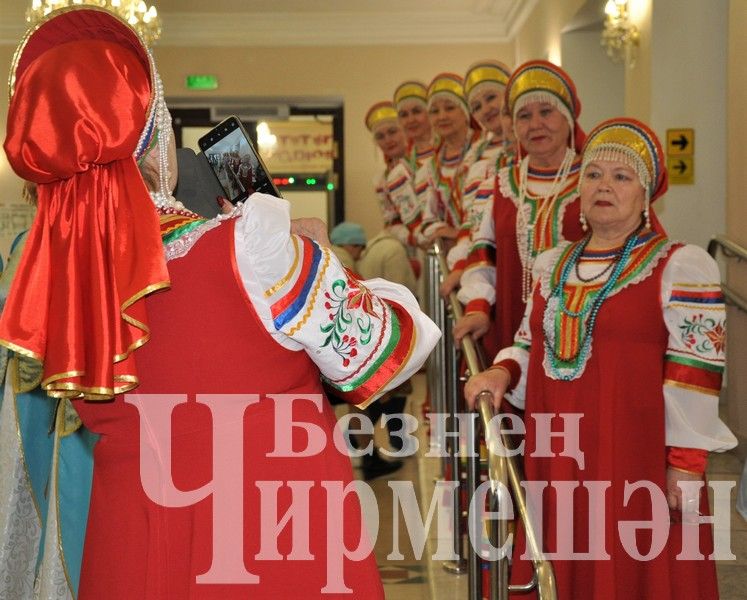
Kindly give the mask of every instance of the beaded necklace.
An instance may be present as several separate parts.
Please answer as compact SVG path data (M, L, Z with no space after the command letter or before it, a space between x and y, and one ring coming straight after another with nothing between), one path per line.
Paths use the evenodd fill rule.
M608 264L599 272L589 277L585 277L581 275L579 266L580 264L580 260L575 263L575 273L578 280L583 283L590 283L601 278L613 268L620 260L622 256L623 247L619 247L615 252Z
M522 301L526 303L531 293L531 275L535 257L534 247L535 245L534 232L537 228L540 233L539 248L545 248L547 242L544 238L547 221L552 215L555 202L565 186L575 158L575 153L571 148L567 148L563 159L547 195L537 197L537 213L534 219L530 218L532 210L528 201L529 157L524 157L519 166L519 189L516 224L517 244L522 267Z
M461 212L458 179L460 168L467 153L474 141L475 135L471 130L468 130L464 145L459 153L454 158L447 161L445 155L445 144L435 152L432 160L434 173L437 180L435 183L434 188L445 201L444 209L445 213L450 213L453 221L452 225L457 225L461 224L461 220L460 216ZM446 166L454 168L454 174L450 177L446 177L443 173L443 168Z
M583 369L591 350L592 336L599 310L617 283L638 240L638 236L644 227L643 223L627 237L619 256L609 277L596 294L592 302L585 302L579 311L573 311L567 307L565 301L565 287L572 271L576 266L591 238L590 234L575 245L567 262L563 267L558 282L552 289L546 305L543 321L544 347L549 361L550 374L553 378L564 381L569 381L577 378ZM575 353L568 357L564 357L551 340L556 337L549 333L547 327L555 325L555 317L561 313L569 317L584 319L582 338ZM550 301L556 299L555 303Z

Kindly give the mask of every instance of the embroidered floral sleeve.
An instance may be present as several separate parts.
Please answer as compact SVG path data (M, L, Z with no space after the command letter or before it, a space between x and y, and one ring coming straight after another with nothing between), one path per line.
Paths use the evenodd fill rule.
M472 164L467 174L461 195L463 218L456 245L448 252L447 262L451 270L465 268L472 243L472 231L477 221L475 210L479 214L481 202L484 202L484 196L478 194L482 184L495 161L492 151L490 158L483 158Z
M429 238L435 231L442 227L446 226L446 222L439 218L439 208L440 202L439 191L436 184L436 177L432 167L432 161L428 161L418 169L415 179L415 192L417 200L422 212L422 217L421 222L415 230L415 238L418 244L425 244Z
M471 163L462 187L461 201L463 216L462 228L467 230L470 234L477 226L483 204L492 198L493 183L501 157L505 155L505 150L502 142L490 138L489 143L483 145L480 150L479 159Z
M666 440L668 447L693 448L711 451L723 451L736 446L736 439L718 416L718 400L725 361L725 308L720 286L720 274L715 262L702 248L690 245L677 249L671 256L662 275L662 299L663 313L669 336L664 368L664 393L666 412Z
M495 252L496 252L494 223L492 214L493 204L494 176L484 180L476 193L472 211L472 227L470 239L470 247L465 262L465 270L461 277L458 297L461 303L465 305L465 313L483 312L489 314L496 298L495 289L496 280L495 275Z
M398 212L388 195L386 175L382 173L374 179L374 189L385 226L388 226L394 223L400 222L400 217Z
M387 195L399 218L400 223L407 229L408 236L404 240L401 231L390 232L407 245L415 245L415 233L422 223L422 208L415 190L414 175L403 159L389 171L386 181Z
M420 310L413 295L402 286L382 280L360 281L344 268L328 248L324 248L308 238L291 235L288 202L263 194L253 194L236 224L235 244L238 270L253 306L265 327L278 343L291 349L304 350L318 367L324 380L337 389L346 400L357 405L365 405L406 380L421 366L440 336L438 329Z

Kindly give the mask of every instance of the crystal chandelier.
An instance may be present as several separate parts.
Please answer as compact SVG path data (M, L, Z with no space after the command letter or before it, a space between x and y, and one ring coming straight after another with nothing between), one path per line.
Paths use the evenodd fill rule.
M604 9L606 17L602 34L601 43L610 59L616 63L625 63L630 66L634 66L639 40L639 30L629 19L628 8L628 0L608 0Z
M142 0L32 0L31 6L26 12L26 20L29 24L33 25L54 10L69 6L81 6L85 5L101 7L120 16L132 26L150 47L159 37L161 33L161 22L154 5L149 6Z

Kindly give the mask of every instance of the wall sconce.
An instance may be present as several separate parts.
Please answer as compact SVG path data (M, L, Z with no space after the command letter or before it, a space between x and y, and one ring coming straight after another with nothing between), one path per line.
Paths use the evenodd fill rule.
M271 157L277 144L277 139L276 135L272 134L269 126L267 122L263 121L258 123L256 128L257 140L261 155L266 158Z
M616 63L625 63L632 67L635 62L639 40L639 32L637 27L629 21L628 0L608 0L604 9L606 16L601 39L601 43L610 59Z

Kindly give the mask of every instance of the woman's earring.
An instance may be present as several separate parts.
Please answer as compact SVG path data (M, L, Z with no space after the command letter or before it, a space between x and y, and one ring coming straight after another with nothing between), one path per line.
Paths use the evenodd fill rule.
M588 231L588 224L586 220L586 218L583 212L580 212L580 219L581 227L584 232Z
M650 202L646 201L644 211L644 217L645 227L646 229L650 229L650 216L649 203Z

